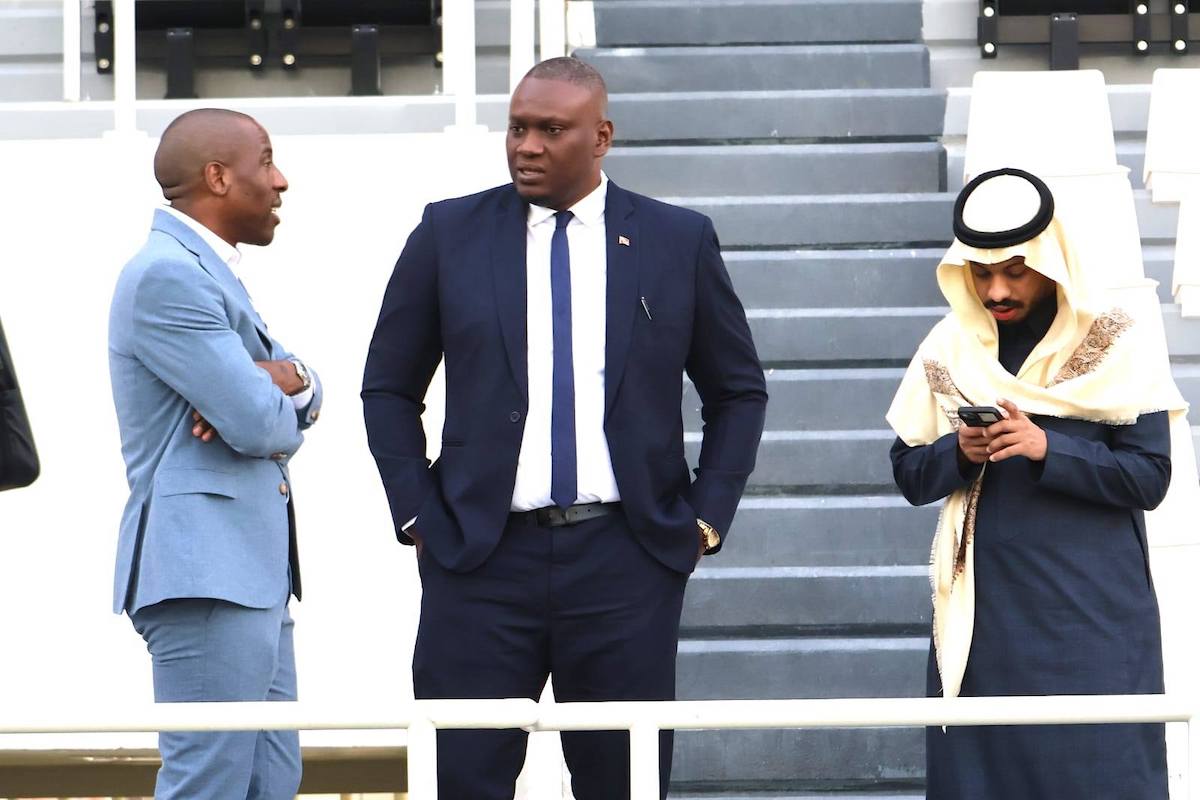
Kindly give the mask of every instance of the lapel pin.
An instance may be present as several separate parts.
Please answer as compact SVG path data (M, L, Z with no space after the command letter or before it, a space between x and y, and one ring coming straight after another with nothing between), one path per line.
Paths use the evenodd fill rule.
M619 245L628 247L631 246L631 242L629 238L623 235L619 235L617 240Z

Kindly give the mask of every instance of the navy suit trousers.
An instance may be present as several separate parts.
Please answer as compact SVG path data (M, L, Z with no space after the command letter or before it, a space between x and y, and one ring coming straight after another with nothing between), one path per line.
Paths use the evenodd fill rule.
M414 653L414 685L416 698L539 698L549 675L557 701L674 700L676 655L680 615L687 576L665 567L636 541L621 513L551 529L510 520L496 550L481 567L466 573L449 572L426 553L418 560L423 588L420 625ZM510 800L524 760L527 734L521 731L439 731L439 799L444 800ZM565 732L561 738L576 800L619 800L629 797L628 733L622 732ZM672 735L665 731L661 738L661 791L664 798L670 772Z

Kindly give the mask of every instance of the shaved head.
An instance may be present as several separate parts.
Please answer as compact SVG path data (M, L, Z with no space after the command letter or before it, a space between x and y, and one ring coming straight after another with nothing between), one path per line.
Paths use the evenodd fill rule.
M232 110L207 108L186 112L171 122L164 132L154 158L154 173L166 200L172 202L187 198L205 187L204 173L206 165L212 162L230 164L247 137L262 129L252 117Z
M606 114L608 97L606 84L602 76L595 68L583 61L572 56L551 58L538 63L529 70L524 77L545 80L567 82L586 89L599 96L601 112Z
M262 245L270 242L279 219L275 212L281 203L280 195L289 188L286 180L275 165L273 148L266 130L250 116L226 109L199 109L184 113L173 121L164 132L154 158L154 173L166 199L173 207L197 220L231 244L244 243Z

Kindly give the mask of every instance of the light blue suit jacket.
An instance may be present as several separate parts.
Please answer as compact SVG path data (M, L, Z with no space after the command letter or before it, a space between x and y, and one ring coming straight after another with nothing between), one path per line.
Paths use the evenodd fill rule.
M306 408L298 410L253 361L290 358L291 354L270 337L241 283L218 256L193 230L164 211L156 211L148 241L120 273L111 307L109 329L110 371L130 494L121 522L114 583L113 611L133 611L167 599L191 597L216 598L259 609L276 605L289 586L299 598L299 579L287 462L303 443L302 431L316 421L323 394L314 373L315 394ZM193 408L212 424L219 436L206 444L191 434Z

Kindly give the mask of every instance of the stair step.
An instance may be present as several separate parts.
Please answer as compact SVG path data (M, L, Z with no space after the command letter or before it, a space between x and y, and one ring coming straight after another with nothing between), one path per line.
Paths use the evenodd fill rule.
M676 738L672 786L681 794L702 789L706 792L782 791L830 789L868 791L876 787L886 792L917 790L924 779L924 729L886 728L859 729L679 731Z
M728 541L711 563L717 567L832 566L866 566L923 565L928 563L931 543L939 512L937 503L914 509L899 494L799 497L746 497L742 499Z
M798 639L746 640L685 640L680 642L677 673L677 693L680 700L825 698L858 697L924 697L929 636L880 638L835 638L817 637ZM727 681L729 675L741 675L735 686Z
M910 792L884 791L880 793L872 792L868 794L856 793L846 793L842 791L824 792L804 792L800 794L789 792L782 793L770 791L764 793L726 792L696 794L688 792L680 793L673 790L668 794L668 800L817 800L821 798L829 800L923 800L926 796L923 790Z
M889 247L906 244L947 246L952 238L952 211L955 195L943 193L911 194L793 195L746 197L717 196L711 197L664 197L666 202L689 207L712 218L722 244L727 247L786 247L790 246L843 247L870 245Z
M806 194L851 194L939 192L944 183L944 149L936 142L918 143L858 144L754 145L627 147L613 149L605 159L605 171L615 182L634 191L650 195L771 195L802 192Z
M905 366L934 324L948 312L946 307L903 308L750 309L747 315L760 358L769 365L794 365L811 362L821 365L855 366L855 362L866 362L881 366ZM1162 305L1162 314L1170 354L1176 361L1200 357L1200 322L1181 318L1178 305Z
M895 435L889 428L874 430L798 431L766 431L759 446L755 471L749 478L748 491L757 495L844 495L889 494L896 492L889 455ZM694 466L698 461L700 433L686 433L688 462ZM1200 428L1193 428L1193 440L1196 452L1200 454Z
M768 430L846 430L879 428L884 426L884 418L904 372L903 368L771 369L767 371L767 388L769 397L766 426ZM1200 364L1175 364L1173 368L1176 382L1185 398L1194 405L1200 404ZM699 431L702 423L699 417L700 400L691 384L686 383L684 398L684 421L688 431Z
M929 54L923 44L830 44L709 47L601 48L576 50L574 54L599 69L611 92L646 92L794 89L854 89L925 88L929 86Z
M681 636L718 636L736 630L743 636L752 631L775 636L814 630L837 631L880 627L924 630L930 619L930 592L927 565L819 567L710 567L702 564L689 580L681 623Z
M946 303L936 282L936 267L945 253L945 248L886 250L727 250L723 256L740 299L749 309L842 307L853 305L861 308L938 306ZM1169 245L1145 245L1142 252L1146 276L1159 282L1159 298L1164 303L1172 303L1171 286L1174 264L1174 247Z
M921 3L916 0L644 0L634 3L617 0L597 0L594 5L597 43L606 46L668 45L716 45L784 43L917 41L921 38Z
M942 131L946 100L945 92L926 89L801 90L741 91L673 91L669 89L645 94L610 94L610 110L618 142L647 141L819 139L842 139L900 137L937 137Z
M890 494L896 492L888 453L896 435L890 430L811 431L766 431L759 445L755 472L749 477L748 489L754 492L798 492L805 495L824 494ZM698 462L700 433L687 433L686 437L688 462L693 465Z

